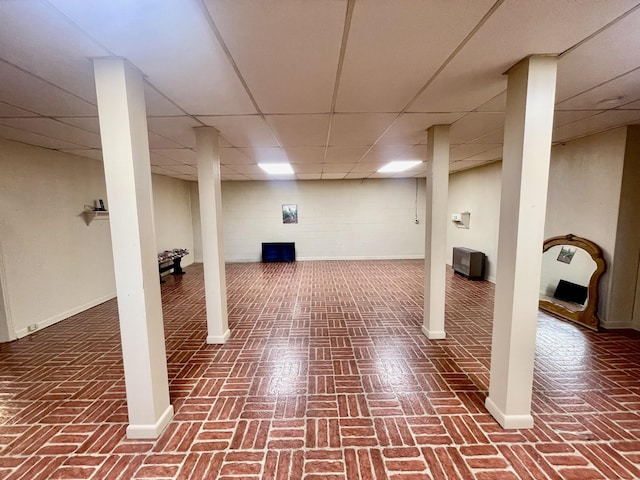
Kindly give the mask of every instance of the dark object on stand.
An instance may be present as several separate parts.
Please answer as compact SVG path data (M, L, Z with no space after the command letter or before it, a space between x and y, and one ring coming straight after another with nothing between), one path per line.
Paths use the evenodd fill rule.
M484 253L467 248L461 247L453 247L453 260L452 264L454 272L465 276L471 280L480 280L484 279L485 261L485 257Z
M181 275L185 273L181 267L181 258L189 254L188 249L175 249L171 250L167 250L159 254L158 255L158 262L160 279L160 283L164 283L162 277L162 273L171 270L173 275Z
M262 262L295 262L295 242L271 242L269 243L262 243Z

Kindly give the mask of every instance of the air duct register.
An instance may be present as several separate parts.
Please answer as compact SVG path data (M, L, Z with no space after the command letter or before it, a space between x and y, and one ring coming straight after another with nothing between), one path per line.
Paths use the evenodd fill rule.
M470 212L464 212L460 213L456 213L452 214L451 219L457 228L469 229L470 221Z

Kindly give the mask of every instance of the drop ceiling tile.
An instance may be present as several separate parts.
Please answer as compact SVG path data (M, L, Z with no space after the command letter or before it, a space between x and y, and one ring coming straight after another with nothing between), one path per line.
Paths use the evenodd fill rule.
M469 161L467 162L482 161L497 160L502 158L503 152L503 146L501 145L491 149L471 156L466 158L464 162Z
M149 116L180 116L185 114L185 112L174 104L169 98L147 82L146 81L144 86L145 98L145 102L147 114Z
M404 0L400 9L396 0L378 0L369 2L356 2L354 10L340 83L336 109L341 112L400 112L488 10L492 6L493 0L438 2L426 2L422 0Z
M639 68L592 89L557 104L555 109L562 110L578 110L601 109L610 109L618 107L632 100L640 97L640 68Z
M182 146L190 148L195 148L195 135L194 128L202 126L199 122L192 118L187 116L180 116L178 117L148 117L147 122L149 130Z
M504 113L506 110L506 91L503 91L494 97L477 108L476 111L483 112L500 112Z
M250 180L247 176L239 174L228 174L222 176L222 181L246 181Z
M382 145L405 144L418 144L427 142L427 134L426 130L433 125L449 124L453 123L462 117L465 113L437 113L433 114L423 113L405 113L400 116L384 134L377 144Z
M473 140L469 143L478 144L502 144L504 140L504 130L505 129L501 128L479 137Z
M345 178L346 174L344 173L340 173L326 172L322 174L322 179L325 180L337 179L341 179Z
M87 131L92 132L99 135L100 133L99 119L96 115L91 117L57 117L56 119L63 123L74 126Z
M276 147L269 148L268 146L263 148L247 148L237 149L256 164L261 163L288 163L289 161L284 150L280 148Z
M220 158L221 164L226 165L246 164L251 163L255 163L254 159L248 156L246 149L241 150L236 148L220 148Z
M161 167L169 171L174 172L181 174L188 175L197 175L197 170L194 166L186 165L168 165Z
M587 0L579 2L536 2L514 1L502 3L467 43L410 107L408 111L438 112L474 110L506 89L506 77L502 74L522 59L534 53L556 54L565 51L633 6L636 2L629 0L615 0L604 2L597 0ZM580 64L574 71L585 76L585 64Z
M46 2L19 1L17 2L0 2L0 17L2 21L0 32L0 57L9 62L95 105L96 99L93 66L90 59L109 55L108 51L101 47L72 25Z
M485 152L494 148L500 147L502 145L494 144L463 144L451 148L450 153L450 162L458 161L463 160L477 154Z
M175 163L190 165L194 166L197 165L197 155L195 151L189 149L183 148L175 149L169 148L167 149L150 149L151 152L158 156L161 156L170 160Z
M266 120L271 126L281 144L286 147L293 146L324 146L326 143L330 116L327 114L318 114L306 115L298 114L296 115L267 115Z
M236 147L271 147L278 146L277 141L268 125L260 115L243 115L239 116L218 116L214 117L204 116L197 118L206 125L214 127L220 131L220 135L232 145Z
M38 116L33 112L28 111L4 102L0 102L0 117L8 118L13 117L29 117Z
M149 147L155 149L178 149L183 148L183 146L163 136L150 131L148 133Z
M69 142L76 145L93 148L101 148L100 136L96 134L49 118L35 117L37 118L8 118L0 119L0 123L11 127L42 135L47 137L54 138Z
M347 173L351 171L356 164L357 163L340 163L336 164L332 163L325 163L323 166L323 173Z
M18 129L4 125L0 125L0 137L35 146L57 150L72 150L81 148L82 146L65 141Z
M368 150L368 147L364 146L358 146L356 147L328 147L325 159L326 163L341 163L358 162Z
M461 171L466 170L491 163L494 163L494 161L479 160L475 161L469 161L463 160L465 161L460 161L450 164L450 173L458 172Z
M423 144L419 145L415 145L403 153L402 159L407 160L418 160L425 161L427 154L428 146Z
M370 175L369 174L365 172L352 172L348 174L347 174L342 178L346 179L359 179L366 178Z
M182 180L187 181L197 182L197 177L194 175L189 175L173 174L169 174L170 177Z
M2 86L0 90L0 101L46 116L76 116L80 115L97 116L97 108L92 104L58 87L44 81L0 60L0 78L2 78Z
M300 180L318 180L322 179L322 174L315 174L311 173L313 174L297 174L296 177Z
M397 115L395 114L380 114L368 113L366 114L334 114L332 122L329 143L330 146L363 146L372 145L389 126Z
M154 150L150 150L150 161L152 166L158 166L162 167L172 165L181 165L182 163L178 161L159 154Z
M293 171L297 174L322 174L322 164L292 164Z
M285 154L290 164L321 164L323 160L325 148L321 147L290 147L284 149Z
M254 161L256 163L251 163L243 164L241 163L233 165L233 169L238 172L243 173L248 173L261 172L265 171L258 167L258 163L275 163L286 162L288 159L280 157L274 152L269 152L261 151L259 152L251 152L256 157Z
M263 173L257 172L259 173L245 175L248 180L253 181L280 181L284 179L280 178L274 178L265 173ZM291 180L295 177L291 176L290 178Z
M597 115L592 116L554 129L553 134L553 141L558 142L565 141L587 135L593 133L636 122L640 120L640 111L634 110L609 110Z
M159 2L155 0L137 0L133 2L79 2L75 0L49 0L53 5L72 21L115 55L126 58L140 69L148 77L148 81L190 114L210 115L215 114L238 114L255 113L255 109L227 57L215 38L198 2Z
M254 164L241 164L239 165L234 165L233 168L238 173L246 175L267 175L258 165Z
M556 91L556 97L559 102L606 82L639 66L637 57L626 53L640 51L640 9L635 11L584 43L561 58L558 64L558 77ZM611 8L612 12L617 12L618 8ZM597 105L592 105L588 108L593 108Z
M413 147L410 145L374 145L360 161L360 163L365 162L375 162L384 164L394 160L409 160L413 158L408 158L409 152Z
M206 5L228 48L262 111L266 113L289 113L328 112L330 108L341 43L346 7L346 2L340 1L301 2L297 0L272 0L257 2L253 0L237 0L225 2L206 0Z
M71 149L67 150L60 150L63 152L90 159L101 161L103 160L102 151L97 149Z
M352 172L357 172L361 173L364 172L373 173L385 165L385 162L360 162L355 165L351 171Z
M562 111L556 110L554 113L554 120L553 125L555 129L559 127L597 114L602 113L603 110L592 110L570 111Z
M194 167L198 164L195 151L184 148L158 148L150 150L151 154L151 165L190 165Z
M160 167L156 166L152 164L151 169L150 169L152 174L167 175L173 175L177 172Z
M451 144L458 144L471 142L481 137L497 130L503 128L505 115L502 113L480 112L472 112L452 125L450 132L450 140Z
M640 109L640 98L639 100L633 101L619 107L618 108L618 109L623 110L632 109L636 110Z

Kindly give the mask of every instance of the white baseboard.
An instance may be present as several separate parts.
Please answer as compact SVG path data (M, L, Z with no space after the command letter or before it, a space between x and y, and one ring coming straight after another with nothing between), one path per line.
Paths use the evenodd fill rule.
M446 337L446 332L444 331L431 331L426 328L427 327L423 325L421 331L422 329L422 332L427 338L432 339L445 339Z
M207 344L223 344L229 339L230 335L230 331L228 328L227 330L223 335L219 336L207 336L206 341Z
M77 314L110 300L116 297L116 293L114 292L107 295L100 297L85 304L78 306L49 318L35 322L37 326L33 331L29 331L27 326L15 332L16 338L22 338L28 335L32 334L58 322Z
M498 422L504 429L531 429L534 425L534 420L532 414L521 414L515 415L511 414L507 414L501 411L496 404L492 401L490 397L487 397L485 401L485 406L489 412Z
M154 424L142 425L137 425L131 424L126 427L126 435L128 439L157 439L167 426L173 417L174 413L173 405L169 405L160 417Z

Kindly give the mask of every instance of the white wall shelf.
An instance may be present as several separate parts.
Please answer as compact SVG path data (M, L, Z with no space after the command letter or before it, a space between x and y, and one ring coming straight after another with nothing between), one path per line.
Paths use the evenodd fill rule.
M87 225L90 225L92 221L97 219L108 220L109 216L109 211L91 210L85 210L82 214Z

